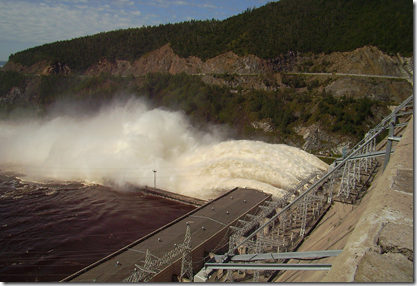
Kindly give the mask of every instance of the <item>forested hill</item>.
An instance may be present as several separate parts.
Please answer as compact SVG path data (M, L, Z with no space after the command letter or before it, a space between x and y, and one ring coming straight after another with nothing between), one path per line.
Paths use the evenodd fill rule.
M44 45L33 48L10 55L9 60L27 67L44 60L54 63L58 62L68 65L72 71L82 72L95 63L104 58L113 61L117 59L132 61L148 53L169 43L177 55L184 57L195 56L205 60L229 51L242 55L253 54L264 59L273 59L289 51L324 53L339 51L350 51L366 45L372 45L387 53L400 53L406 56L411 56L413 52L413 3L408 0L282 0L277 2L273 2L256 9L249 9L238 15L222 21L215 20L195 21L113 31Z

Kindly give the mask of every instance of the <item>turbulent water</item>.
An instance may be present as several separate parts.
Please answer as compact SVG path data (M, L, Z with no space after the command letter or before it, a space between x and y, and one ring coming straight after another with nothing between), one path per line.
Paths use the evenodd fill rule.
M235 187L251 187L280 196L285 188L296 183L301 179L317 169L325 170L327 165L315 157L299 149L280 144L269 144L257 141L235 140L226 140L227 134L221 129L213 127L210 132L201 132L194 129L183 113L157 109L150 109L140 100L133 99L120 103L115 103L92 115L86 116L71 112L66 115L52 115L41 119L0 121L0 162L3 172L0 178L0 204L2 208L0 219L1 235L0 249L2 253L0 275L1 281L55 281L61 279L64 270L67 275L87 263L95 261L110 252L136 239L188 211L190 207L150 197L130 191L122 191L127 183L139 186L153 186L156 181L156 187L198 198L209 199Z
M7 172L0 172L0 280L5 282L48 281L58 281L115 251L195 208L178 203L145 195L141 192L126 191L120 192L108 187L97 185L86 185L76 182L42 183L26 182Z

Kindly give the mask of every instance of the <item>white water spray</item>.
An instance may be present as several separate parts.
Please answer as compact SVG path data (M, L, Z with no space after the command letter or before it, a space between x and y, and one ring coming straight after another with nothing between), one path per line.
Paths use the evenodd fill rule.
M327 170L327 165L317 158L299 149L281 144L270 144L258 141L236 140L225 141L218 132L202 133L193 128L183 113L167 111L162 109L148 109L141 100L132 99L124 104L114 104L91 117L78 118L62 116L47 120L34 120L22 123L0 122L0 165L17 167L32 179L78 180L91 183L122 185L128 183L144 186L153 186L155 169L156 173L157 188L163 189L203 199L214 198L222 192L237 187L250 187L278 195L283 194L282 189L297 182L318 169Z

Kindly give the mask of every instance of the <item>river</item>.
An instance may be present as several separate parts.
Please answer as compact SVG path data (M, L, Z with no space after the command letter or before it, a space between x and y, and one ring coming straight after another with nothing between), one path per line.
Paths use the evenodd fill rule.
M205 132L196 129L184 113L150 108L142 100L134 99L105 106L98 112L90 114L73 107L66 111L53 112L41 118L26 116L19 114L0 122L0 174L0 281L57 281L190 211L193 207L145 195L141 192L124 190L126 185L143 186L153 186L180 194L205 200L212 199L236 187L249 187L279 196L313 172L327 170L327 164L298 148L280 144L270 144L259 141L230 139L226 128L219 126L208 126Z
M44 183L24 182L15 174L0 171L0 281L7 282L45 282L58 281L132 242L188 212L195 207L147 195L139 191L120 191L101 185L87 185L76 182Z

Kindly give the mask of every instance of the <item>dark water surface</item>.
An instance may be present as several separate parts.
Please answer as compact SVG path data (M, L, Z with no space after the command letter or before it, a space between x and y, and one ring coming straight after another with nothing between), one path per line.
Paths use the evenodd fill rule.
M87 186L77 182L57 183L36 183L23 181L13 174L0 171L0 281L7 282L38 282L58 281L115 251L192 210L194 207L163 199L146 195L141 192L114 190L108 187L97 185Z

